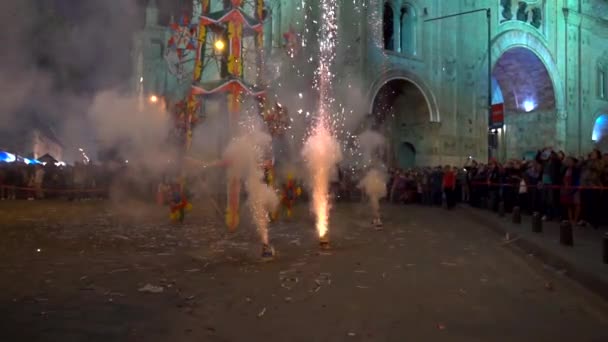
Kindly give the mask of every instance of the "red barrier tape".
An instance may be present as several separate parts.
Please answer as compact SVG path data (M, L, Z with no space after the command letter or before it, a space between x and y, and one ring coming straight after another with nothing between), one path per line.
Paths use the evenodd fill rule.
M95 189L57 189L39 188L41 189L28 187L8 186L3 186L5 185L1 186L0 185L0 189L8 189L20 191L24 191L35 192L40 191L44 193L55 193L59 194L66 193L64 194L75 193L103 193L108 191L108 189L103 189L99 188Z
M545 184L529 185L527 184L524 186L528 189L532 188L541 189L565 189L569 190L573 189L580 190L608 190L608 187L602 186L573 186L555 185ZM478 182L472 182L471 185L474 186L499 187L513 187L518 188L521 186L519 183L515 184L509 183L500 183Z

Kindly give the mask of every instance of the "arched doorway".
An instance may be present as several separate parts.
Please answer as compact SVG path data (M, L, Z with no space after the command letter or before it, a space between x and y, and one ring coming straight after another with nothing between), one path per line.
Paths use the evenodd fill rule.
M497 134L497 141L491 154L501 159L514 158L521 158L527 151L549 146L559 146L558 140L556 95L552 78L542 60L531 50L525 47L517 46L505 51L497 60L492 71L493 83L493 105L503 102L504 112L504 126L493 130L490 134Z
M407 142L403 142L399 144L396 152L397 166L403 169L413 168L415 165L416 156L416 152L414 147L411 143Z
M430 140L428 134L428 126L431 116L429 104L425 95L417 84L405 78L395 78L388 81L381 86L374 97L372 107L367 126L382 133L387 139L387 151L385 161L388 165L402 167L411 167L415 165L417 152L423 149L426 141Z

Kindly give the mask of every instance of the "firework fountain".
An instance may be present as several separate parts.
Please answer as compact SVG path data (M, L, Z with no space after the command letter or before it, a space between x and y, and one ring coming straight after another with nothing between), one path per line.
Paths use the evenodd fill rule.
M263 172L260 166L262 162L264 154L270 149L271 139L269 135L256 130L240 136L232 141L225 150L224 159L229 160L228 175L234 179L245 181L245 186L248 196L248 205L262 243L262 258L272 258L274 255L274 249L269 245L268 227L270 219L269 213L274 212L279 203L279 199L273 189L263 181Z
M329 217L330 211L329 190L330 180L337 164L342 158L340 146L333 132L332 121L332 105L335 101L332 92L333 81L332 66L335 58L337 37L337 25L336 0L321 0L321 26L318 34L319 42L319 66L316 72L316 87L319 93L318 117L303 147L302 155L307 165L312 196L312 210L316 217L316 228L320 241L321 248L329 248Z

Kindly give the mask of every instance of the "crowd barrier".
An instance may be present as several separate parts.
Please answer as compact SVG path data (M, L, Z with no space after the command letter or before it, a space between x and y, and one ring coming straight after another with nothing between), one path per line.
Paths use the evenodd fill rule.
M14 191L32 193L40 192L44 193L59 194L66 194L81 193L90 194L105 193L109 190L105 188L72 188L68 189L54 188L43 188L31 187L15 186L1 185L0 190L3 192L10 191Z
M562 189L593 190L608 190L608 187L604 186L571 186L561 185L541 184L531 185L525 184L524 187L528 189L534 188L535 189ZM471 182L470 184L473 186L480 186L500 188L501 187L508 187L519 188L523 186L518 183L501 183L479 182Z

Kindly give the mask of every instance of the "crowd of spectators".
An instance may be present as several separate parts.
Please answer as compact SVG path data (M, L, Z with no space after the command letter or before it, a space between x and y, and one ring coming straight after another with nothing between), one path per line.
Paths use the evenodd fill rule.
M91 163L87 164L79 163L73 165L57 165L50 163L43 165L39 164L9 163L0 163L0 199L3 200L57 198L81 199L90 198L106 198L110 183L113 178L113 174L108 167Z
M465 202L475 207L486 208L497 211L501 205L507 213L517 206L526 213L538 212L544 220L566 220L577 226L589 226L597 228L608 224L608 165L608 154L602 155L599 150L594 150L585 157L577 157L569 156L562 152L547 148L539 151L533 160L510 160L502 164L494 159L485 164L470 159L463 167L451 167L419 168L406 170L396 169L389 170L389 179L387 184L388 200L393 203L415 203L433 206L445 206L451 210L456 202Z
M533 160L510 160L501 165L495 158L484 164L471 159L462 167L445 166L388 170L387 193L386 200L392 203L414 203L430 206L443 206L450 210L459 202L465 202L474 207L496 210L501 206L507 213L517 206L524 212L541 214L544 220L569 220L573 225L597 227L608 224L608 155L595 150L583 157L568 156L562 152L547 148L539 151ZM124 171L128 169L126 164L118 167L93 163L58 166L52 164L42 165L28 165L17 163L0 163L0 200L58 198L78 199L107 197L109 188ZM340 172L339 182L333 184L333 190L341 200L360 197L355 176ZM155 185L151 183L143 196L153 198Z

